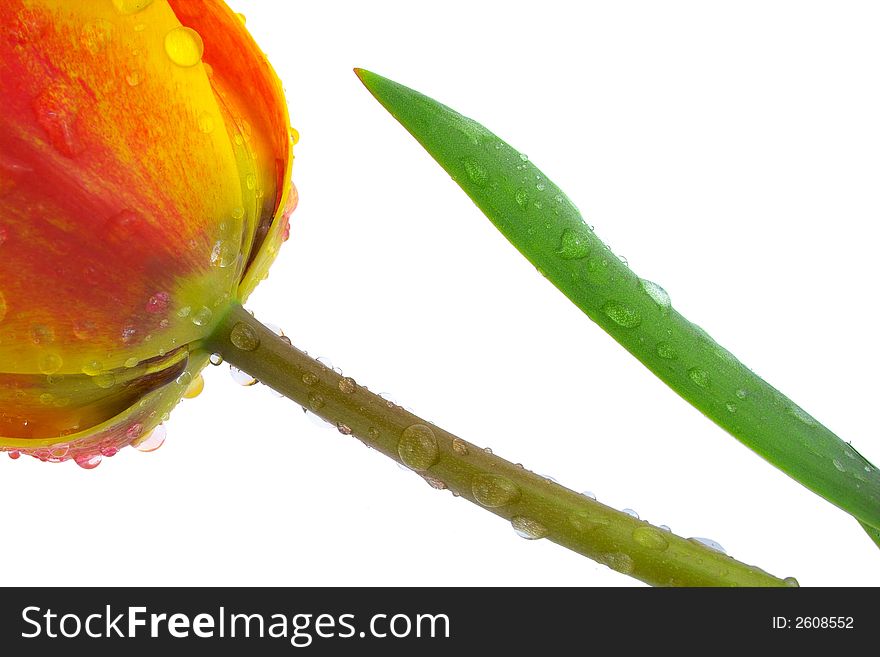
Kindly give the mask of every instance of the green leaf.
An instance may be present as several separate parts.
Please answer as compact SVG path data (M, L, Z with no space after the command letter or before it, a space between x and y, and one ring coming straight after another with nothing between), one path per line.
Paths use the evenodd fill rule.
M660 286L641 279L598 238L566 195L523 155L476 122L415 91L373 73L356 68L357 75L376 99L414 136L516 248L564 294L668 386L721 427L785 473L861 521L875 541L880 533L880 474L871 463L788 398L756 375L702 330L677 312Z

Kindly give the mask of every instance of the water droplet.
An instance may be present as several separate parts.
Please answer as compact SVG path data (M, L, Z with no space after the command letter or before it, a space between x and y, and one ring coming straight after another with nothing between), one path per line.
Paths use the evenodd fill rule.
M190 306L183 306L176 313L178 317L182 319L187 317L191 315L192 310Z
M17 450L13 450L8 452L7 453L10 459L16 460L20 457L21 453Z
M257 383L257 379L245 372L233 366L230 366L230 374L233 380L238 384L245 387L249 387L254 385Z
M214 245L211 252L210 259L211 264L216 267L223 268L228 267L237 260L238 253L238 249L229 243L219 239Z
M662 531L671 533L671 531L672 531L670 527L666 525L660 525L659 528Z
M480 187L485 186L489 179L489 175L485 167L485 166L473 159L468 158L462 161L467 175L472 183Z
M442 481L436 478L429 475L422 475L422 477L426 482L431 487L436 490L444 490L447 488L446 484Z
M584 226L582 227L565 229L561 236L560 246L556 249L556 254L564 260L573 260L585 258L588 256L592 247L592 241L588 229Z
M135 338L137 333L137 329L133 326L129 325L122 328L121 335L120 335L122 342L127 344L132 342ZM145 339L147 341L151 340L151 336L148 335Z
M671 299L668 293L659 285L648 280L642 279L640 281L642 288L649 297L660 307L661 311L665 313L669 311L671 307Z
M511 524L516 534L522 538L529 540L535 540L543 538L549 535L549 530L542 524L530 518L519 516L511 518Z
M34 344L48 344L54 342L55 338L55 334L54 329L46 325L38 324L31 327L31 338Z
M661 341L656 346L656 352L659 357L668 360L675 360L678 356L677 351L671 343L665 341Z
M49 353L42 356L39 361L39 368L42 373L48 375L54 374L60 370L63 364L63 359L56 353Z
M601 555L599 561L612 569L623 574L630 574L633 572L635 565L631 556L622 552L612 552Z
M735 393L736 397L742 400L747 398L749 395L748 391L744 389L738 389Z
M165 292L157 292L148 299L145 309L148 313L157 314L166 312L170 304L170 295Z
M482 449L487 454L493 454L493 450L489 447L488 446Z
M641 526L634 529L632 533L632 537L635 542L644 547L653 550L662 551L668 548L669 544L667 539L663 536L663 532L651 526Z
M309 408L313 411L317 411L325 405L325 401L324 397L320 394L316 392L313 392L308 395L308 400Z
M185 399L192 399L198 397L203 392L205 384L204 378L200 373L190 382L183 396Z
M202 112L199 116L197 122L199 131L205 134L209 134L214 130L215 124L214 119L209 112Z
M141 80L141 74L137 71L131 71L125 75L125 79L128 85L134 87L140 84Z
M526 209L528 205L529 197L529 192L525 188L521 188L516 191L515 196L516 203L518 204L521 209Z
M725 406L728 412L732 413L736 413L738 409L737 405L734 403L729 401L727 402L726 402Z
M191 320L193 324L200 327L204 326L210 322L213 314L211 310L204 306L197 311L193 314Z
M710 385L710 376L707 371L699 367L694 367L688 370L688 375L694 384L702 388L708 388Z
M350 427L343 423L337 423L336 426L337 430L343 435L351 435L352 431Z
M153 0L112 0L114 7L122 14L133 14L139 12L151 4Z
M580 494L585 497L593 500L596 501L597 499L596 495L591 491L584 491L580 493Z
M844 466L838 459L834 459L833 458L832 463L835 468L836 469L841 472L845 472L846 471Z
M783 581L786 586L791 587L799 587L799 583L797 579L793 577L786 577Z
M224 362L222 356L218 353L212 353L209 357L209 361L211 365L215 366L219 366Z
M789 413L808 426L813 427L817 426L817 421L809 414L798 406L794 405L789 408Z
M622 513L626 514L634 518L639 519L640 519L640 517L638 513L634 510L630 508L623 508Z
M414 424L405 429L398 444L398 453L402 461L407 467L418 471L427 469L436 463L439 457L439 447L435 436L431 428L423 424Z
M641 315L637 310L633 309L626 305L615 301L607 301L602 308L603 312L613 321L620 326L626 328L637 328L641 323Z
M53 394L47 393L42 393L39 398L41 404L46 405L50 405L54 402L55 398Z
M105 372L93 377L92 380L99 388L108 389L116 385L116 376L111 372Z
M167 435L167 429L164 424L160 424L135 445L135 448L140 451L147 453L152 452L160 448L165 442Z
M508 505L519 499L520 491L516 484L502 476L489 474L478 474L473 478L471 487L473 496L478 503L488 508L496 508Z
M723 554L727 554L726 551L722 545L712 539L703 537L692 537L687 540L697 543L701 544L715 551Z
M244 322L237 322L234 326L230 334L230 340L235 347L243 351L250 352L256 350L260 345L260 340L255 328Z
M355 392L357 388L357 385L354 379L350 377L346 377L339 380L338 385L340 391L345 394L351 394Z
M381 432L378 428L374 427L369 427L367 433L368 437L372 440L376 440L381 436Z
M201 36L193 29L186 27L179 27L173 29L166 34L164 41L165 52L174 64L183 67L192 67L200 62L204 51L204 45Z
M302 375L302 380L304 384L309 386L313 385L318 382L319 379L318 376L311 372L307 372Z
M93 377L99 375L103 371L103 367L100 361L92 360L82 366L81 371L88 376Z
M249 190L254 190L256 186L256 178L254 174L247 174L246 179L246 185Z
M519 157L523 162L527 162L529 159L528 155L524 153L520 153Z
M298 145L300 138L300 134L298 130L293 127L290 127L289 131L291 139L293 145Z
M546 185L542 182L537 182L536 187L537 191L541 192L545 190L546 189Z
M465 441L457 437L452 440L452 446L453 452L461 456L467 456L469 453L469 449L468 445Z
M568 518L569 522L575 530L582 532L590 532L607 527L610 523L609 519L604 514L593 511L579 511L571 514Z
M80 467L88 470L96 468L102 462L102 456L98 454L91 455L84 454L74 457L75 463Z

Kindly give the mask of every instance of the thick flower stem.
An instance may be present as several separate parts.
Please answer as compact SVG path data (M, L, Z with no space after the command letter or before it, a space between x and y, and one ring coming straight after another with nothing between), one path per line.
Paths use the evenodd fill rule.
M262 325L237 304L218 326L204 347L219 354L227 361L366 444L424 476L434 487L450 489L453 493L511 522L523 536L547 539L651 585L666 586L784 586L796 584L793 579L782 580L696 542L674 535L563 487L461 439L373 393L308 356Z

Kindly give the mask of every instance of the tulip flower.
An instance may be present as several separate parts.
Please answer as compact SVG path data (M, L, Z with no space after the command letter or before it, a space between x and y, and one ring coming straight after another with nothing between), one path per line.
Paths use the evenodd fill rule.
M113 0L92 2L10 0L0 5L0 352L0 447L14 454L27 453L48 461L72 459L89 468L127 444L143 442L199 375L209 356L197 347L231 303L245 299L265 274L288 230L288 218L298 196L289 182L293 142L281 84L238 16L220 1Z
M524 538L550 540L651 584L789 586L794 584L576 493L444 431L311 358L253 318L241 305L266 273L286 235L298 194L289 183L294 140L280 83L240 19L219 0L109 0L100 3L53 0L7 0L0 5L0 331L0 449L52 461L72 460L88 469L128 444L150 451L159 440L150 434L185 394L198 390L200 371L214 353L423 477L433 488L446 489L506 520Z

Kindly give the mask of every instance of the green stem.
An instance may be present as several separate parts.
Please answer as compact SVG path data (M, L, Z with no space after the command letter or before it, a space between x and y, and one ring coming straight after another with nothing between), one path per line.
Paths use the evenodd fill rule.
M238 305L233 307L204 346L226 360L334 425L343 433L354 435L369 446L424 476L434 487L443 488L511 522L515 529L534 538L545 538L646 583L663 586L796 586L794 579L782 580L691 540L681 538L565 488L459 438L388 401L316 361L280 338Z

